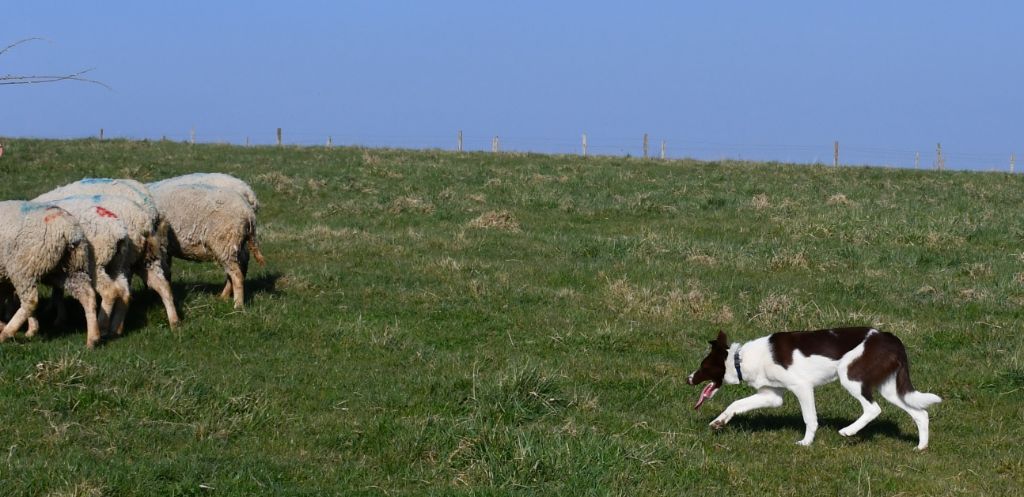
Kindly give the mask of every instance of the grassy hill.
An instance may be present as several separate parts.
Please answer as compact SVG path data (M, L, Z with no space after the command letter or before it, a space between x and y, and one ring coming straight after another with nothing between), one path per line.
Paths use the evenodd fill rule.
M1024 288L1024 177L1004 174L631 159L339 148L249 148L157 142L12 140L0 162L0 199L27 198L85 176L128 177L149 181L195 171L222 171L247 179L262 199L259 235L269 264L250 273L248 308L240 313L216 297L224 278L213 265L176 263L174 287L185 326L172 332L153 293L138 293L125 336L87 353L82 329L44 330L45 337L0 345L0 487L5 495L791 495L1021 495L1024 484L1024 367L1022 363ZM738 416L725 430L713 434L706 425L730 402L752 392L745 387L726 387L697 413L691 409L699 390L685 384L717 329L742 342L774 331L868 324L898 334L908 347L916 386L944 397L932 411L932 447L915 453L917 433L909 416L882 401L883 415L850 440L836 432L860 415L860 406L835 383L817 390L820 429L813 447L798 447L804 424L792 395L782 408Z

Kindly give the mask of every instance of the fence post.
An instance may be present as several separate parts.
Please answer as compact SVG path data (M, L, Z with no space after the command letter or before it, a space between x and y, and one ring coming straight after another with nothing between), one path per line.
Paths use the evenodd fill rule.
M837 140L835 141L834 142L834 167L838 168L839 166L839 141Z
M648 134L644 132L643 139L643 159L648 159L648 153L649 145Z
M104 140L104 129L102 128L100 128L99 136L99 140L102 141Z
M1010 159L1010 173L1012 174L1014 173L1015 165L1015 154L1011 152Z
M588 149L587 134L583 132L582 137L582 154L585 159L588 155Z
M277 144L278 147L282 146L282 128L278 127L276 130Z
M495 135L493 139L492 140L492 153L498 153L500 148L500 140L498 135Z
M331 136L328 136L327 143L327 148L332 148L333 146L333 141Z
M460 130L458 130L457 141L457 151L461 153L464 149L463 144L463 132L460 128Z
M190 144L194 145L195 143L195 129L193 126L190 131Z
M919 169L920 163L920 152L915 152L915 169Z
M941 143L937 143L936 160L936 168L940 171L944 169L944 161L942 153Z
M666 158L666 142L667 141L663 140L661 142L660 158L663 162Z

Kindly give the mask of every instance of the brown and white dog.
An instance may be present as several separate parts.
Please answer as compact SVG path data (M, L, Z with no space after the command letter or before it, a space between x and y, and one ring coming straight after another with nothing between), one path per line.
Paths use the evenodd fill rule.
M724 384L746 383L757 390L756 394L733 402L709 425L714 429L721 429L737 414L760 408L782 406L785 389L791 391L799 401L806 428L804 437L797 443L804 446L812 444L818 426L813 389L838 378L845 389L862 404L864 412L856 421L838 432L844 436L852 436L880 414L881 409L872 397L876 388L886 400L907 412L916 423L919 433L918 450L927 449L929 436L929 417L925 408L942 400L936 394L917 392L910 381L908 357L902 342L892 334L865 327L809 331L782 332L741 344L729 344L726 335L720 331L716 339L709 342L711 348L698 370L689 376L688 383L695 385L710 381L704 388L696 405L696 410Z

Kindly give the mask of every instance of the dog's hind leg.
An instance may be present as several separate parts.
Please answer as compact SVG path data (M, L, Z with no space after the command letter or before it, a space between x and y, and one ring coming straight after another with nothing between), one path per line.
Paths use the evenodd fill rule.
M848 437L854 435L880 414L881 409L877 402L874 401L871 395L871 388L862 382L852 380L848 377L846 365L841 365L838 374L840 382L845 389L862 404L863 413L855 422L839 431L840 435Z
M907 404L900 396L897 390L896 382L894 378L890 378L880 386L879 391L884 398L891 403L907 412L914 421L917 426L919 434L919 443L917 447L918 450L923 450L927 448L929 441L929 416L926 410L913 407Z
M765 407L778 407L782 405L783 401L783 394L784 390L770 387L765 387L760 389L753 395L733 402L714 420L709 425L714 429L719 429L725 426L731 419L734 415Z

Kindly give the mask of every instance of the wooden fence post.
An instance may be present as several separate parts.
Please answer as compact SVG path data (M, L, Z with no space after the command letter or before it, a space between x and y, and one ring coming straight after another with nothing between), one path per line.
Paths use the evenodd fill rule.
M463 140L463 132L462 130L458 130L457 141L457 151L461 153L462 152L464 151Z
M936 160L936 167L939 171L944 170L944 159L942 153L941 143L937 143Z
M276 130L277 144L278 147L282 146L282 128L278 127Z
M648 159L648 153L649 145L648 134L644 132L643 139L643 159Z
M99 136L99 140L102 141L104 140L104 129L102 128L100 128Z
M1015 165L1015 154L1011 152L1010 161L1010 173L1012 174L1014 173Z
M663 140L661 142L660 159L664 161L666 158L666 142L667 141Z
M835 142L834 140L834 167L838 168L839 166L839 143L837 139Z
M327 143L327 148L331 148L333 147L333 143L332 136L328 136Z
M492 140L492 153L498 153L500 149L500 141L499 136L495 135L493 139Z
M588 149L587 134L583 132L582 137L582 154L585 159L588 155Z
M190 144L194 145L195 143L195 129L193 126L190 131Z
M920 163L920 152L915 152L915 169L919 169Z

